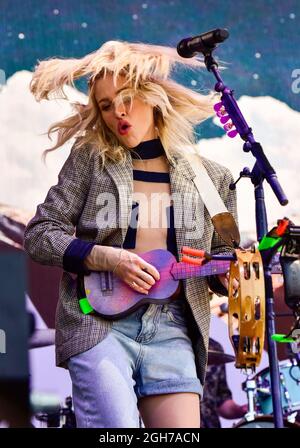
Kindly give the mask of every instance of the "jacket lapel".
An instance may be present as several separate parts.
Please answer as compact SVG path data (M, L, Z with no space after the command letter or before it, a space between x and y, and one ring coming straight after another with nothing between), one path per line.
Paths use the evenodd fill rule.
M122 243L124 242L129 224L130 224L130 219L132 207L133 189L133 170L132 159L129 155L126 159L125 163L114 163L110 161L106 163L105 167L107 171L111 177L116 186L118 192L119 204L119 227L121 227L122 239Z
M173 201L175 234L179 257L179 262L181 259L181 247L185 245L185 238L186 230L184 226L185 200L187 194L191 194L193 190L193 185L192 180L195 176L195 175L188 161L184 157L182 153L176 152L175 157L175 162L170 164L170 188Z

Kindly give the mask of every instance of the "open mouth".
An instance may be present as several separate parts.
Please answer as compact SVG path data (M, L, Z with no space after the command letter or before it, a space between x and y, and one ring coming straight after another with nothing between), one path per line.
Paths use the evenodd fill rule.
M118 130L121 135L123 135L127 133L131 127L131 125L126 124L122 124L122 125L118 127Z

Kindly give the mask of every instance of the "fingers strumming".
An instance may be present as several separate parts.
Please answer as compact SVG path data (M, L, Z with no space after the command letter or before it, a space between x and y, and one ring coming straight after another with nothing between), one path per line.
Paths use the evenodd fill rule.
M150 274L154 277L154 279L158 281L160 279L160 275L158 271L153 265L149 264L148 264L141 269L144 271L145 273L145 271Z

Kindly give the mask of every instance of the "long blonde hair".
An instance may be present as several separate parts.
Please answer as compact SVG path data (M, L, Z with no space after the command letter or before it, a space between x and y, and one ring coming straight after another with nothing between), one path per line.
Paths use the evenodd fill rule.
M95 98L95 80L104 76L108 73L113 74L113 81L115 85L119 75L124 75L129 86L118 95L117 101L123 103L125 97L129 97L132 105L133 96L137 95L147 103L153 106L154 116L154 122L168 159L172 156L172 150L178 150L184 145L196 144L193 126L203 121L213 115L213 102L216 96L213 92L203 95L170 79L170 75L176 63L194 69L206 67L200 58L185 59L179 56L175 48L141 43L131 43L124 41L108 41L97 50L79 59L70 59L52 58L48 60L38 61L30 85L30 90L38 102L43 99L50 100L56 98L68 99L63 89L64 85L70 85L75 87L74 80L89 75L88 90L88 101L86 105L77 102L71 103L76 112L67 118L51 125L47 133L49 139L51 133L58 132L57 142L55 146L44 151L43 158L49 152L59 148L72 137L76 137L76 146L79 148L87 144L98 150L101 156L103 167L107 159L116 162L124 162L129 150L122 146L110 129L106 126Z

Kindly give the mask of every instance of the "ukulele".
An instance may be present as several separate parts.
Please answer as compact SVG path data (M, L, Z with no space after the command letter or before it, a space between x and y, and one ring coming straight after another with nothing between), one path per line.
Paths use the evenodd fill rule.
M190 248L183 246L181 252L200 256L200 259L183 256L182 261L178 262L173 254L167 250L163 249L156 249L138 254L138 255L158 270L160 277L150 289L148 295L134 290L116 275L109 271L95 271L78 279L78 296L82 297L79 301L80 308L84 314L95 312L106 319L119 319L127 316L141 306L148 303L163 304L172 302L172 296L178 289L180 280L195 277L207 277L211 275L224 274L229 270L231 261L219 259L208 261L203 257L204 251ZM276 259L272 268L272 273L281 272L280 265L278 265L278 259Z
M231 261L223 260L200 261L198 266L184 261L178 262L173 254L167 250L163 249L155 249L138 255L157 269L160 275L160 279L151 287L147 295L134 290L116 275L109 271L93 271L88 275L82 277L79 281L79 285L78 294L82 297L79 301L81 309L84 314L88 314L94 312L107 319L116 319L124 317L130 314L142 305L151 303L158 304L164 304L172 302L172 296L178 289L180 280L195 277L205 277L213 275L226 273L229 269Z

